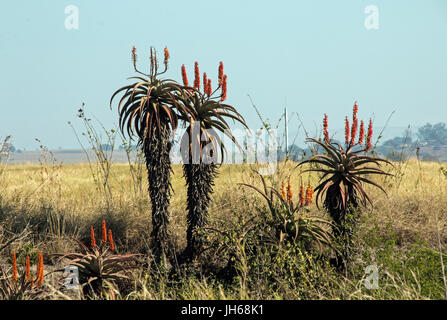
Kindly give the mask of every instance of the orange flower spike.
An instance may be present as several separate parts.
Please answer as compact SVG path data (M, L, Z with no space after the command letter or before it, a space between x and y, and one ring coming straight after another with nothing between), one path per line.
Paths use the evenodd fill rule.
M329 140L328 125L328 117L325 113L324 115L323 124L324 140L326 144L329 144L330 138Z
M301 183L300 188L300 205L303 206L304 206L305 202L305 194L304 187Z
M359 138L358 143L360 146L363 142L364 138L364 124L363 119L360 123L360 127Z
M43 259L43 255L44 254L40 253L41 266L40 271L41 271L40 280L40 285L43 285L44 277L44 268Z
M194 87L195 89L199 89L200 87L200 75L199 71L198 62L195 62L195 74Z
M107 232L106 223L104 219L102 221L102 234L101 232L102 238L102 242L105 243L107 242Z
M305 205L307 206L311 204L312 204L313 189L312 188L310 184L308 184L306 192L306 196Z
M14 251L12 254L12 270L13 280L16 281L18 280L17 271L17 267L16 254Z
M189 85L187 77L185 65L182 65L181 69L182 77L183 82L184 86L188 87Z
M287 193L287 201L290 202L292 201L293 193L292 194L292 189L290 181L290 179L288 180Z
M108 238L111 252L112 251L114 251L114 243L112 234L112 230L110 228L108 232Z
M284 183L282 183L281 190L281 196L284 201L286 198L286 194L285 190Z
M205 94L208 94L208 87L207 74L205 73L203 73L203 86L204 86L203 90Z
M92 225L91 228L91 247L94 248L96 247L95 235L94 230Z
M373 130L372 126L373 126L371 118L369 123L368 130L366 144L366 151L368 151L372 149L372 138Z
M222 82L222 89L221 98L221 102L225 100L226 100L227 92L227 75L223 75Z
M218 83L220 87L222 85L223 77L223 63L222 60L219 64L218 73Z
M38 287L40 282L40 278L41 270L40 272L41 267L40 260L40 255L38 255L38 260L36 272L36 277L35 281L36 283L36 287Z
M353 108L353 120L351 132L351 145L354 145L355 143L355 139L357 131L358 123L357 114L358 110L358 106L356 101Z
M349 134L350 132L349 121L346 115L345 122L345 140L346 144L349 144Z
M170 55L167 47L165 47L164 50L164 63L166 67L168 62L168 61L170 57Z
M36 282L37 280L36 286L38 287L42 285L43 285L43 254L40 252L38 256L38 262L37 273L37 277Z
M27 254L26 259L26 265L25 280L28 281L31 279L30 272L30 258Z

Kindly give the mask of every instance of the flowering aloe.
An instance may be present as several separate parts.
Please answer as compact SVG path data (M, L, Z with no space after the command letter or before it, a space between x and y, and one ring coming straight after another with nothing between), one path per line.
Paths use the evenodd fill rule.
M136 263L140 254L127 254L123 255L112 253L115 249L111 231L109 228L108 237L108 242L100 245L95 245L95 247L89 248L77 239L73 239L79 244L83 252L59 253L53 254L61 259L70 259L67 265L76 266L79 272L79 281L84 293L92 293L99 294L104 288L105 282L117 282L125 280L132 280L129 276L129 271L136 267ZM37 281L40 281L39 274L44 275L38 265L38 277ZM62 269L57 271L64 271Z
M289 242L300 243L308 248L311 242L317 243L321 250L324 245L332 248L332 236L323 225L330 225L331 223L324 219L306 214L302 214L303 203L298 202L294 204L293 200L287 198L285 189L278 190L272 186L268 186L264 178L261 174L257 173L262 183L262 189L250 184L241 183L241 185L248 187L256 191L267 203L268 207L268 211L271 215L267 222L271 227L275 234L275 240L280 242Z
M118 104L119 120L121 131L124 132L126 127L128 135L132 138L136 132L138 142L144 152L148 174L149 193L152 205L152 224L151 241L153 254L157 263L162 262L167 265L166 257L168 252L168 233L169 213L168 209L170 201L172 188L170 181L171 164L169 155L171 147L170 133L177 128L179 115L188 113L184 106L178 103L178 97L187 93L184 86L172 80L158 78L167 71L168 66L169 52L165 47L164 68L160 73L156 51L151 47L150 66L150 73L146 74L139 71L136 65L137 57L135 47L132 52L132 60L135 71L143 76L131 77L138 82L119 88L112 96L110 104L116 95L121 92L122 96ZM182 73L185 86L188 84L185 71L183 66Z
M307 141L315 143L322 147L325 153L316 155L298 164L299 167L307 163L317 166L301 172L321 172L320 183L315 189L317 207L320 199L325 195L324 205L335 223L334 234L344 239L345 249L345 258L349 260L351 241L356 221L356 209L361 205L366 207L369 202L372 206L372 200L362 187L366 184L374 186L386 193L382 187L371 179L369 175L392 175L380 169L380 162L393 165L387 160L362 154L372 149L372 121L370 120L366 142L365 146L361 146L364 130L362 121L360 125L360 134L358 143L355 143L357 127L357 113L358 107L356 102L354 107L352 127L350 132L349 120L345 117L345 148L338 143L329 140L327 130L327 116L324 117L323 124L325 131L325 142L310 138Z
M237 144L226 119L230 119L241 124L246 127L245 120L234 107L223 103L226 97L227 76L223 74L223 64L220 63L218 71L221 84L213 91L211 87L211 79L204 73L203 78L203 93L200 89L200 79L198 63L195 62L195 79L193 88L189 88L188 95L179 97L179 101L189 112L186 117L181 118L187 125L186 131L182 138L181 150L184 163L183 170L188 188L187 193L187 206L188 210L187 221L187 246L184 253L185 261L194 258L202 249L203 241L198 230L206 225L208 216L208 208L213 190L214 180L217 174L217 163L219 147L222 161L224 156L225 147L218 133L219 131L227 136ZM185 68L181 68L185 86L188 83Z

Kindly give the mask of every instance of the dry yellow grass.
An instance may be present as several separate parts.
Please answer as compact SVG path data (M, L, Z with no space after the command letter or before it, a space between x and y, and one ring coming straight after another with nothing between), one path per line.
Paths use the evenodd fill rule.
M143 170L143 183L141 192L135 194L128 164L112 163L109 183L113 196L108 200L104 193L95 183L88 164L66 165L42 168L39 164L13 165L7 166L0 181L0 193L3 202L14 202L16 206L25 205L29 209L39 210L43 202L53 205L57 210L70 213L76 216L87 216L99 212L108 206L112 208L127 208L129 212L138 217L150 216L150 204L147 193L147 178ZM446 242L447 200L447 178L440 170L442 164L412 160L405 163L395 163L395 167L388 170L396 176L376 179L387 189L388 197L374 187L366 187L374 200L375 207L364 213L376 218L378 222L385 224L389 223L403 240L410 239L418 235L432 243L436 243L436 215L438 219L442 237L442 241ZM216 180L210 217L219 219L224 217L240 204L241 196L251 196L252 192L238 185L240 182L259 183L251 172L252 165L223 165ZM181 165L173 165L172 184L174 192L171 202L171 229L174 235L184 232L186 221L186 188ZM306 174L300 177L300 169L294 169L295 163L279 163L275 180L278 186L290 175L295 199L297 200L300 180L305 184L310 181L313 186L317 185L318 180L316 175Z
M0 220L12 230L18 231L31 220L36 235L40 232L54 235L54 240L46 238L45 242L33 242L35 246L47 253L71 250L69 242L61 241L62 237L69 235L87 239L90 224L99 224L103 216L118 232L114 237L123 252L140 252L147 248L151 224L146 171L142 171L142 188L138 192L131 177L128 164L112 163L109 181L111 196L107 196L101 185L95 182L88 164L53 166L42 166L38 164L7 165L0 178ZM394 163L395 167L387 170L396 176L385 178L373 178L388 191L388 196L372 186L366 189L374 202L374 208L364 209L360 234L364 237L374 224L378 226L377 233L386 234L391 232L396 235L396 251L408 247L421 240L434 251L438 251L437 228L439 228L441 244L443 251L447 242L447 196L447 178L440 169L443 164L410 160L403 163ZM233 219L235 213L253 212L255 205L264 201L252 191L237 184L241 182L259 184L249 165L222 165L216 180L210 213L210 223L219 226L221 222ZM186 215L186 189L181 165L173 165L172 184L174 191L170 207L171 219L169 228L176 248L181 251L185 245ZM300 175L300 170L295 168L296 163L288 162L278 164L278 170L274 177L274 183L278 186L290 176L294 201L298 201L299 184L309 182L315 187L318 181L317 176L312 174ZM368 298L355 291L346 293L346 298ZM350 282L339 282L339 289L334 289L334 295L339 294L341 289L350 286ZM209 296L224 296L229 293L209 289ZM146 287L140 297L159 297L159 293L148 293ZM191 282L191 288L208 286L207 282ZM326 215L313 204L311 210L315 215ZM176 294L187 296L195 296L199 293L195 290ZM409 298L423 298L416 292L412 292ZM14 245L18 247L25 245L24 240ZM352 286L358 287L354 280ZM272 293L274 297L280 293Z

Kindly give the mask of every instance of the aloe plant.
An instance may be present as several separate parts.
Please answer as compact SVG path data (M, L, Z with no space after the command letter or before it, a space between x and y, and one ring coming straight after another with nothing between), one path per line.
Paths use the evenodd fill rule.
M121 282L125 280L131 280L129 273L130 270L137 267L136 263L140 254L117 254L116 252L111 230L107 233L105 226L105 222L103 220L101 242L97 245L93 228L91 226L91 243L90 248L77 239L73 239L80 245L81 252L59 253L53 254L61 260L68 259L67 266L74 266L78 268L79 278L78 280L85 295L102 294L107 282ZM57 271L63 271L63 269Z
M269 186L263 176L256 172L262 183L262 189L250 184L242 183L240 184L255 190L266 201L270 215L266 221L270 221L271 228L275 231L274 241L281 245L284 242L290 242L297 243L305 247L309 247L312 242L316 243L321 250L324 246L332 248L332 237L325 227L331 225L331 222L319 217L309 215L303 207L310 205L311 199L311 195L307 194L307 201L300 200L294 203L290 185L289 183L287 195L282 189L281 192L272 186Z
M358 122L357 115L358 107L356 102L354 106L352 127L350 128L348 119L345 120L345 146L330 140L327 128L327 118L326 114L323 121L324 131L324 141L308 138L307 141L316 144L322 148L325 154L318 154L313 156L308 160L300 162L297 167L307 164L314 166L301 172L321 172L320 183L315 189L317 207L321 198L325 196L323 204L335 223L334 232L335 236L343 242L343 261L349 261L351 257L352 240L356 227L360 208L373 204L371 197L365 192L364 185L372 185L386 193L383 187L371 179L370 175L391 175L380 168L382 163L392 165L388 160L371 156L367 154L372 148L372 123L370 119L366 141L364 137L364 129L363 120L360 124L360 133L356 142Z
M152 224L151 241L154 258L157 263L163 262L166 267L169 246L168 241L169 206L172 188L170 181L171 163L169 155L171 147L171 131L176 129L178 124L178 114L187 114L188 110L182 105L178 103L178 98L185 94L185 88L173 80L167 79L159 79L158 77L166 72L168 68L169 51L165 48L164 54L164 71L158 72L159 65L155 49L151 48L150 73L146 74L139 71L136 66L137 57L135 46L132 51L132 58L135 71L142 75L129 78L138 81L119 89L111 96L110 105L117 94L122 93L118 106L120 128L122 132L126 132L132 138L135 134L138 138L138 142L144 152L148 173L149 193L152 205Z
M213 191L214 181L217 175L219 149L222 163L224 159L225 147L218 133L223 133L237 144L226 118L231 119L246 127L245 120L235 107L222 103L226 99L227 81L227 76L223 74L223 63L219 65L218 85L214 91L211 88L211 81L204 72L203 77L203 92L200 91L200 78L197 61L195 67L195 79L193 88L189 87L184 64L181 69L185 88L189 88L189 94L179 98L179 100L189 112L186 118L182 118L188 127L182 137L181 150L184 163L183 170L188 190L187 191L187 245L183 255L187 261L196 257L203 248L203 238L199 230L207 224L208 218L208 209Z

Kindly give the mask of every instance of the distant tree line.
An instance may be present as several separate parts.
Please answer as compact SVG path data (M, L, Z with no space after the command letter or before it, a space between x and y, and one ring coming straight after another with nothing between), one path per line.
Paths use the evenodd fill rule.
M435 124L428 123L418 129L414 140L410 132L406 132L402 135L385 141L376 147L375 152L389 159L396 161L405 161L411 156L418 156L421 160L428 161L436 161L440 159L447 159L447 123L440 122ZM294 144L288 146L288 158L295 161L299 161L305 158L309 158L313 153L321 151L308 148L304 149ZM278 151L278 159L283 160L286 156L283 148Z
M441 159L447 159L447 127L446 123L439 122L441 123L434 124L428 123L418 129L416 136L416 140L414 140L410 134L404 133L404 136L392 138L386 141L378 147L376 151L390 159L398 161L401 160L405 161L408 157L416 155L420 159L426 161L437 161Z

